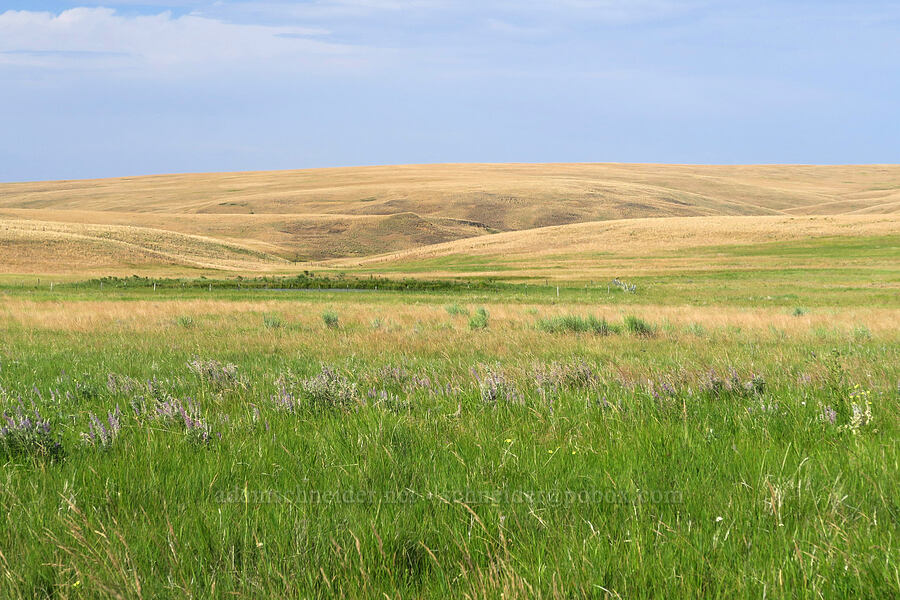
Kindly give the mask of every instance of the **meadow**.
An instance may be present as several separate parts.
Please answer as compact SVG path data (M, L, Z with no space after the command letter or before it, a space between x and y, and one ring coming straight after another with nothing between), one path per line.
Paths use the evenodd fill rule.
M654 597L888 597L900 592L897 539L900 352L896 299L834 307L803 297L805 308L788 304L752 308L721 299L716 307L666 302L637 290L534 289L357 291L120 287L59 286L53 290L7 286L0 311L0 393L8 418L1 435L4 520L0 522L0 577L4 597L384 597Z
M897 167L695 167L620 165L453 165L249 174L197 175L0 185L0 598L425 597L512 598L900 597L900 326L900 222L896 215Z

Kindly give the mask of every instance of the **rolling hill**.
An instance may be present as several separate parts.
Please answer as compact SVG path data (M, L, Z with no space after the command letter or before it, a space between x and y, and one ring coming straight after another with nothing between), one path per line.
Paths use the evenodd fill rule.
M0 273L88 273L138 270L289 271L316 265L368 268L454 256L480 257L481 262L511 256L616 254L668 248L667 244L754 243L783 238L860 235L865 232L896 233L900 225L900 166L712 166L593 164L454 164L320 169L277 172L166 175L95 180L0 184ZM831 217L805 222L800 217Z

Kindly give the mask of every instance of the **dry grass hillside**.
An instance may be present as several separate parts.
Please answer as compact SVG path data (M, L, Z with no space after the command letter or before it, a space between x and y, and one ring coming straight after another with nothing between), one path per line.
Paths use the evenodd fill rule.
M288 261L274 256L206 237L182 234L158 229L112 225L73 224L41 221L0 219L0 265L6 273L47 273L66 274L82 272L99 274L110 268L115 269L125 265L136 267L212 270L269 270L287 265Z
M727 242L783 235L801 222L788 218L811 216L870 217L843 221L838 235L854 234L856 226L896 231L900 209L900 166L702 166L602 164L456 164L322 169L276 172L168 175L97 180L0 184L0 273L70 272L161 267L243 271L292 269L312 261L347 259L378 264L458 253L480 255L574 252L593 251L611 252L610 247L637 249L675 238L706 244L714 238ZM804 235L829 235L824 220L820 226L800 228ZM721 221L711 217L754 217L743 221Z
M462 240L360 259L339 259L331 263L344 267L435 275L528 277L538 275L553 278L584 277L626 269L632 273L655 270L725 268L729 269L760 268L760 257L768 266L792 264L800 268L814 259L815 267L884 264L900 255L900 219L895 215L839 215L833 216L676 217L628 219L555 226Z

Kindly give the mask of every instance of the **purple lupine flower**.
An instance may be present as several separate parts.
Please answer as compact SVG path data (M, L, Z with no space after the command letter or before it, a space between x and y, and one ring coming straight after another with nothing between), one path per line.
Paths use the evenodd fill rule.
M82 439L88 444L102 449L106 449L110 448L118 436L121 429L121 413L117 404L115 411L111 411L107 413L107 419L105 423L95 415L89 412L89 428L88 432L82 433Z
M487 367L483 378L475 371L475 377L479 384L479 390L482 401L488 404L495 404L499 401L503 401L513 403L522 403L523 399L522 395L513 382L503 372L498 369L492 369Z
M179 425L188 436L198 442L205 443L209 441L212 432L210 427L199 415L198 407L189 399L185 403L173 397L169 397L164 400L158 401L156 408L156 418L171 425Z
M52 428L49 420L42 418L37 408L33 406L33 417L26 414L24 407L20 402L12 414L4 412L2 416L6 424L0 428L0 453L13 456L20 455L29 455L48 456L53 459L61 457L63 453L63 448L57 437L52 434Z
M283 374L275 381L279 391L278 395L273 398L277 407L288 412L294 412L300 408L301 404L300 399L304 400L307 405L314 408L348 408L359 402L359 394L356 384L330 366L323 365L320 373L312 377L304 378L298 378L290 374Z

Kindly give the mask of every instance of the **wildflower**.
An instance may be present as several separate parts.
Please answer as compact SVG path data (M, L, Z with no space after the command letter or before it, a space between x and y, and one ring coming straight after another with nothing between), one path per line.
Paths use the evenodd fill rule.
M872 420L871 402L866 398L861 404L855 403L851 404L852 413L850 417L850 421L846 426L853 434L857 434L863 426L870 424ZM862 396L868 396L868 393L863 393Z
M175 398L169 398L156 405L156 418L166 421L174 425L181 426L188 436L199 443L209 443L212 431L208 424L200 418L198 408L188 399L186 404Z
M110 448L117 437L121 427L121 413L117 405L115 411L108 412L106 423L92 413L89 413L89 430L81 434L83 441L89 445L104 449Z
M504 441L508 444L512 443L512 439L510 438L508 438Z
M189 370L196 374L200 379L220 388L231 388L242 384L237 373L237 367L232 364L223 364L215 360L209 360L205 361L195 357L193 360L187 363Z
M35 406L31 415L27 414L20 402L14 414L4 412L0 421L0 453L12 456L28 454L56 458L61 457L63 453L63 448L57 437L53 435L49 420L43 419Z
M515 384L500 371L488 368L484 377L481 377L478 372L473 370L473 374L478 382L480 394L482 401L487 404L495 404L501 400L512 403L522 403L522 396Z
M279 391L278 395L274 399L279 408L288 412L294 412L299 409L301 396L313 407L334 408L346 408L358 402L359 393L355 384L335 369L324 364L319 374L313 377L298 379L289 374L280 376L276 381ZM369 396L373 398L375 389Z

